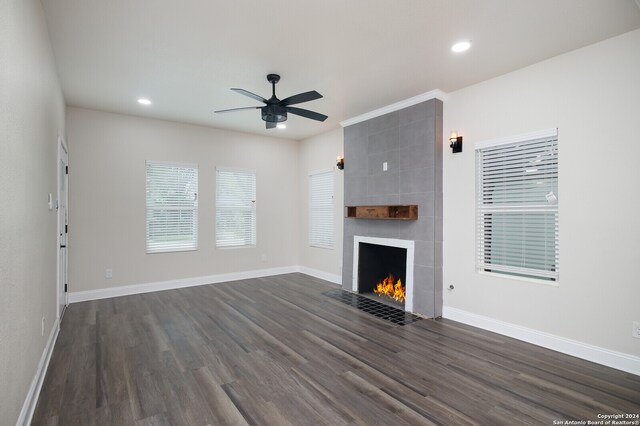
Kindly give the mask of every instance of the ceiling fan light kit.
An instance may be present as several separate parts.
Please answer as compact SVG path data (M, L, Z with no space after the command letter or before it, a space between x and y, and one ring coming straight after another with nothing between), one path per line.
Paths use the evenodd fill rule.
M261 109L261 116L263 121L265 121L267 129L271 129L276 127L278 123L286 121L288 113L323 122L328 118L327 116L313 111L289 106L322 98L322 95L316 91L311 91L302 93L280 100L276 97L275 90L275 85L280 81L280 76L276 74L268 74L267 79L272 85L272 98L267 99L246 90L237 88L230 89L258 101L263 102L266 106L246 107L215 111L215 113L224 113L242 110Z

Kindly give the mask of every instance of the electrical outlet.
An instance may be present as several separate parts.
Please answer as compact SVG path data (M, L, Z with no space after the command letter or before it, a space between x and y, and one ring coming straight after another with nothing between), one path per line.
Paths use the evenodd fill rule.
M105 278L107 279L111 279L113 276L113 270L111 268L107 268L105 271Z
M41 336L44 337L45 331L45 317L42 317L41 324Z
M636 338L640 338L640 321L634 321L633 323L632 336Z

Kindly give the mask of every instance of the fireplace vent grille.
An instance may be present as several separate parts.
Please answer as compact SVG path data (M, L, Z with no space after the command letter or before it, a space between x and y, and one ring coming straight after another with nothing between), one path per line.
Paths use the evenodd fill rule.
M338 289L323 292L324 295L356 308L362 311L401 326L413 323L421 319L419 316L406 312L403 310L354 293Z

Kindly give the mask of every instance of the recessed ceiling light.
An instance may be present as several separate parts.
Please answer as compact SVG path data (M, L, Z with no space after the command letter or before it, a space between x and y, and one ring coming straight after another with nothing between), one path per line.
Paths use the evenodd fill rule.
M282 123L280 123L275 126L279 129L286 129L287 125L286 127L286 124Z
M459 42L454 44L451 48L452 51L458 53L463 52L467 50L471 47L471 41L461 41Z
M139 104L144 105L146 106L151 105L151 101L149 99L145 98L139 98L137 101Z

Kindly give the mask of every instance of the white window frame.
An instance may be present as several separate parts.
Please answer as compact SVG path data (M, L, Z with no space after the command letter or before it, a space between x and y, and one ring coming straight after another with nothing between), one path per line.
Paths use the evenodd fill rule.
M216 167L216 206L215 229L215 240L216 248L222 249L255 247L257 244L257 173L253 170L223 167ZM221 193L223 189L220 187L222 180L219 178L221 173L238 173L250 175L253 179L253 193L248 195L245 203L225 200ZM242 241L234 242L230 240L221 240L220 237L223 233L221 228L220 219L223 212L231 212L243 213L250 212L249 233L249 238Z
M308 223L309 229L309 246L318 248L329 249L334 249L335 241L335 203L335 178L333 169L328 169L310 172L308 181L309 199L309 219ZM324 190L328 191L329 200L323 199L320 194L314 200L314 179L321 179L326 177L329 178L329 188ZM319 224L326 227L325 229L320 229L320 233L315 233L314 230L318 230L319 223L313 223L317 219L322 218L323 215L329 221L325 224Z
M558 132L555 128L526 134L476 143L476 268L479 273L497 274L502 277L535 281L558 286L559 280L559 219L558 196ZM514 227L514 215L519 215L523 225ZM546 151L543 157L535 155L536 160L527 160L537 151ZM511 155L511 148L523 150L521 154ZM495 220L503 218L501 227L496 226ZM502 193L498 199L493 192L498 190ZM535 184L541 184L540 190L531 184L535 179ZM529 171L533 178L527 178ZM553 232L551 242L548 237Z
M146 253L151 254L190 251L196 251L198 247L198 164L156 161L147 160L145 163L145 185L146 193L145 197L146 213L145 242L146 240ZM183 194L183 199L175 198L172 200L164 200L158 203L151 199L149 183L149 172L150 167L159 167L174 168L193 169L195 173L195 187L191 194ZM151 222L154 212L177 211L190 211L192 218L191 229L192 239L183 239L181 243L158 242L150 238L151 226ZM171 233L171 223L165 232ZM192 196L192 200L188 199Z

